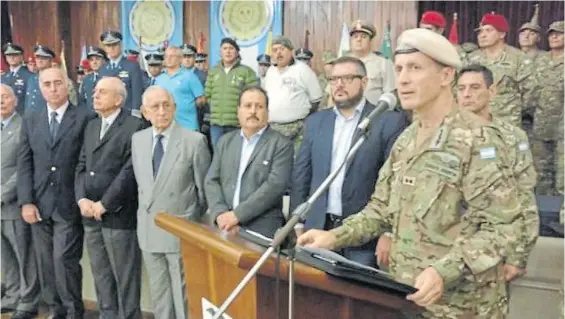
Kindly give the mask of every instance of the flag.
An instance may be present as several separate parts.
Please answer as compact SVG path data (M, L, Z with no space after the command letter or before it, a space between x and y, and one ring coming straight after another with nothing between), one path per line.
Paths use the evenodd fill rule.
M64 74L68 74L67 65L66 67L65 49L65 44L64 40L61 40L61 46L60 61L60 65L61 69L66 73Z
M341 37L339 49L338 53L338 57L340 57L344 55L350 50L349 41L349 31L348 27L346 23L343 23Z
M80 59L79 61L79 65L83 64L82 63L82 61L87 60L87 49L86 45L83 44L82 46Z
M310 33L307 29L305 32L304 46L303 48L307 50L308 48L309 50L309 37Z
M455 45L459 44L458 37L457 18L457 13L454 13L451 27L448 38L451 43Z
M271 29L268 34L266 43L265 48L265 54L269 55L270 57L271 53L271 50L273 37L273 33Z
M392 47L391 38L391 27L390 20L388 20L387 23L382 42L380 52L387 58L391 60L393 59Z
M197 53L203 53L205 52L204 48L204 44L206 40L205 39L204 35L202 31L200 31L199 39L197 47Z

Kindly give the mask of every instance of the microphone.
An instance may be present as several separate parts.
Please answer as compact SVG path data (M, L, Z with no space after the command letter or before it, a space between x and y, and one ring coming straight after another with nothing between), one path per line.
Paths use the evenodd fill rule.
M365 118L359 123L358 128L361 132L365 132L370 124L383 113L389 110L393 110L397 104L397 100L396 96L392 93L386 93L381 95L381 96L377 102L375 109Z

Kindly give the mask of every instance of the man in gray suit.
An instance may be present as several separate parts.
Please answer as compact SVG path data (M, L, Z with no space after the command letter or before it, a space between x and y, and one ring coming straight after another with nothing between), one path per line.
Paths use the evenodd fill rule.
M183 319L188 317L186 306L187 302L184 276L179 239L155 225L156 213L164 211L189 220L198 220L206 209L203 183L210 164L210 155L205 137L200 133L183 128L173 121L176 108L172 95L164 89L156 86L151 86L145 92L142 99L142 115L151 122L152 127L135 133L132 138L132 158L133 168L138 187L139 206L137 216L137 229L138 239L147 270L155 318Z
M34 318L37 312L39 297L39 284L34 255L31 242L30 226L24 222L20 214L20 209L17 203L17 152L20 142L22 119L16 111L17 99L11 87L2 83L0 91L1 143L1 249L2 253L1 264L2 278L6 288L6 292L1 301L2 313L13 311L12 318L23 319Z
M258 86L244 88L239 97L238 108L238 119L241 129L226 134L219 140L210 169L206 178L205 190L210 212L220 230L232 232L240 226L271 238L278 228L284 224L284 217L282 211L282 197L289 186L293 162L293 145L291 141L268 126L268 98L266 92Z

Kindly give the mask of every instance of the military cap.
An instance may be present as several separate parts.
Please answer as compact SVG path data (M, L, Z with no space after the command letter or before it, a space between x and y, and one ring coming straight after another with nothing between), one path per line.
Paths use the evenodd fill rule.
M135 50L129 49L127 49L123 52L128 56L133 56L137 57L139 56L139 52Z
M145 55L145 59L147 62L147 64L151 66L156 65L162 65L164 58L162 55L153 53L151 54L149 54Z
M221 40L221 46L226 43L231 45L232 46L238 51L240 51L240 49L237 43L234 39L227 37L226 37Z
M470 42L466 42L460 45L460 46L463 51L467 53L470 53L479 49L478 45L474 43Z
M2 51L5 55L19 55L24 53L24 52L23 48L19 45L8 42L3 46Z
M531 30L537 32L539 32L541 28L537 25L534 25L530 22L526 22L528 23L525 23L520 27L519 32L521 32L525 30Z
M100 37L100 39L102 43L107 45L114 44L121 42L123 38L121 33L116 31L105 31Z
M29 56L27 60L27 63L31 63L35 64L36 62L35 58L32 54L32 56Z
M84 75L85 73L85 71L82 65L78 65L77 67L76 65L76 71L77 75Z
M295 51L295 55L296 59L301 60L309 60L313 58L313 53L309 50L304 48L300 48Z
M81 65L80 65L83 69L84 70L90 70L90 65L89 61L85 59L81 61Z
M550 24L548 29L547 32L548 33L552 31L561 32L559 33L564 33L565 21L561 20L563 21L556 21Z
M506 19L503 15L501 15L493 13L486 13L482 18L479 26L490 25L492 26L500 32L508 32L510 28Z
M272 45L281 45L285 47L290 50L293 50L294 48L291 41L286 37L282 36L278 36L272 40Z
M271 59L269 55L265 54L262 54L257 57L257 61L259 65L267 65L267 66L271 65Z
M192 45L188 44L184 44L181 46L182 54L185 56L192 56L196 55L197 51L196 47Z
M41 45L36 45L34 49L34 55L37 57L44 57L53 59L56 56L54 52L49 48L45 46Z
M413 29L409 29L403 32L398 39L395 55L402 54L406 54L416 52L421 52L439 63L456 68L460 68L462 64L459 54L453 45L447 38L430 30L422 28L417 28Z
M433 26L441 28L445 28L446 24L446 20L444 15L440 12L436 11L427 11L423 13L421 18L420 23L425 24L433 25Z
M376 35L376 28L370 23L366 21L361 20L357 20L351 27L349 32L350 36L354 34L353 33L357 32L361 32L365 33L369 35L371 39Z
M87 58L89 58L92 56L98 56L104 59L107 59L107 56L104 50L98 47L93 46L89 46L87 53Z
M331 64L337 59L337 55L334 53L330 51L324 51L323 54L322 59L325 64Z
M205 62L208 55L205 53L197 53L195 60L195 62L199 63L204 62Z

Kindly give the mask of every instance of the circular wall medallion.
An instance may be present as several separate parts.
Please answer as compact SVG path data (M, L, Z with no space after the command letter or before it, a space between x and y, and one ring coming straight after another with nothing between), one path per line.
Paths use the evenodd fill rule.
M258 42L269 32L272 22L274 14L273 13L274 9L272 1L266 0L256 0L252 1L242 0L223 0L220 5L218 18L220 27L223 33L227 36L236 39L239 45L244 46L251 46Z
M139 47L139 39L141 36L142 44L142 49L149 51L154 51L165 41L169 41L173 34L175 27L175 22L176 18L174 9L169 1L137 1L131 9L129 17L129 28L135 42Z

